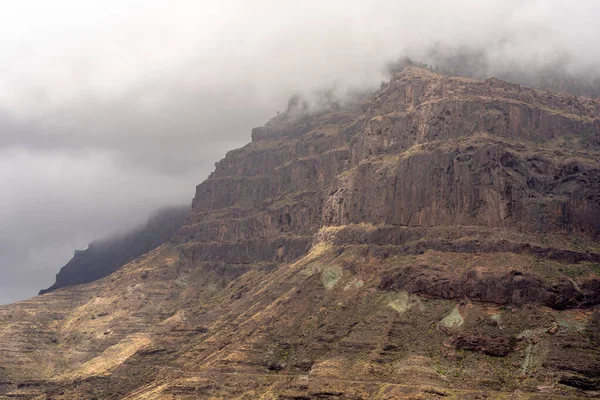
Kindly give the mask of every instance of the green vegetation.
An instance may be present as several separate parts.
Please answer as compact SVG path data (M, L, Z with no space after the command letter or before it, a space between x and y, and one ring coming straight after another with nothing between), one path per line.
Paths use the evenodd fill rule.
M341 278L343 274L342 270L338 265L333 265L333 266L325 268L322 273L321 278L324 285L327 289L332 289L338 282Z
M593 127L589 126L583 131L578 134L579 142L583 145L589 145L593 144L596 137L597 136L595 131Z
M282 196L277 198L269 198L264 200L265 205L270 203L270 206L276 208L288 206L292 206L299 202L299 198L303 195L309 193L314 193L309 191L298 191L290 193L286 193Z
M556 283L562 280L566 277L574 279L591 275L600 276L600 263L588 262L582 262L575 264L567 264L552 260L536 258L531 265L532 270L548 281Z
M464 320L458 308L458 306L457 306L444 318L443 318L441 322L445 327L450 328L455 328L461 326L464 322Z

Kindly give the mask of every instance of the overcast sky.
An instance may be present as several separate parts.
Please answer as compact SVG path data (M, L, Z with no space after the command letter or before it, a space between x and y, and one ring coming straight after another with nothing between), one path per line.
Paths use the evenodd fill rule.
M285 108L288 98L294 93L334 86L341 90L376 87L385 77L383 65L405 53L419 59L434 44L450 47L465 46L486 49L495 66L515 62L522 66L544 64L567 54L571 70L588 69L598 62L600 2L596 0L493 0L345 1L306 0L299 2L247 0L232 1L74 0L0 0L0 243L0 304L29 297L51 284L55 273L72 255L74 248L85 248L89 241L130 227L144 220L152 210L162 205L191 203L195 187L213 170L213 164L228 151L250 141L250 130Z

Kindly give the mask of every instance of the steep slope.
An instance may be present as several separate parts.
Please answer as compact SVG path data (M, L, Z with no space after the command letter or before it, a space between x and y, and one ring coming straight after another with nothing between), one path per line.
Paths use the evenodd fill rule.
M198 186L189 218L172 240L103 279L0 308L0 394L24 398L194 399L198 398L279 399L501 398L579 398L598 395L600 370L600 102L528 89L496 80L481 82L439 75L408 67L368 100L315 112L295 98L286 111L252 132L252 144L228 153L208 179Z
M109 275L138 256L142 255L171 239L174 234L183 224L189 212L189 208L185 206L178 207L168 207L158 210L151 215L145 225L136 228L130 232L90 243L86 250L76 250L73 258L64 266L60 270L56 277L56 281L50 288L39 291L40 295L56 290L63 287L91 282Z

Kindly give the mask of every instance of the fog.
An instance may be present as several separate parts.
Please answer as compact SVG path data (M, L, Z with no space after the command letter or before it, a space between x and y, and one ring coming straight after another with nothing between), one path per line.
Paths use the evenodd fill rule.
M196 185L205 179L225 152L249 142L251 128L263 124L285 106L290 95L335 87L340 93L375 88L388 77L386 65L404 55L433 64L445 64L458 52L480 55L466 62L477 76L499 75L534 83L538 71L551 67L592 81L597 78L600 5L596 0L563 1L553 0L524 0L316 1L290 2L251 0L227 1L145 1L24 0L3 3L0 25L0 304L26 298L52 283L54 274L72 255L74 249L85 248L91 240L127 229L143 221L151 211L163 205L191 203Z

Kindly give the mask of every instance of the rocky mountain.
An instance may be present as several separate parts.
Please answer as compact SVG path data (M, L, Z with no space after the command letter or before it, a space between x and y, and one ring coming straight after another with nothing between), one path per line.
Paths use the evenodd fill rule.
M439 75L423 69L405 68L368 99L318 110L295 98L286 111L252 132L252 143L228 153L208 179L198 186L189 217L171 240L98 281L70 287L0 308L0 396L43 399L273 399L582 398L600 395L600 101L529 89L495 79L480 81Z
M100 279L109 275L125 264L155 248L171 239L174 234L183 224L189 212L189 206L179 206L159 209L150 216L146 224L138 227L127 233L117 235L90 243L86 250L76 250L72 259L62 268L56 276L56 281L50 288L40 291L40 295L63 287L87 283Z

